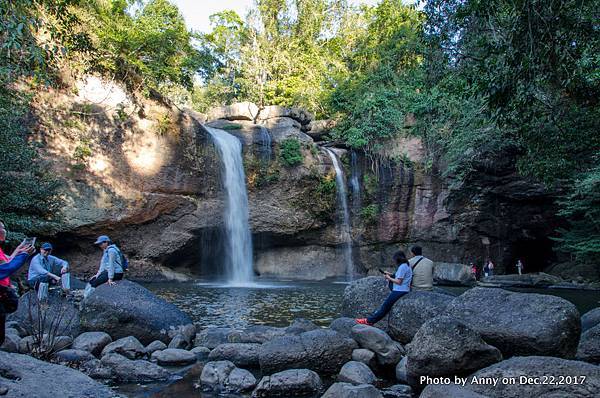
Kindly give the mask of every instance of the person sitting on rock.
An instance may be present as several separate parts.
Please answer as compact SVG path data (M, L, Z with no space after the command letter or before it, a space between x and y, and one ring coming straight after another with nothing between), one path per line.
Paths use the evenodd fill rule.
M433 261L427 258L422 255L422 248L419 246L413 246L410 250L413 256L408 260L413 274L411 290L429 291L433 290L433 275L434 265Z
M99 270L89 282L91 287L95 288L105 283L110 285L114 285L116 281L123 279L124 271L122 264L122 256L118 247L112 243L109 237L105 235L99 236L94 244L99 246L103 251L103 255L101 259Z
M398 268L394 276L388 273L384 273L384 278L389 282L393 282L393 288L389 295L378 310L369 317L365 318L356 319L356 322L360 324L373 325L382 319L392 308L395 303L403 296L409 292L413 275L412 270L403 251L397 251L393 257L394 263L398 265Z
M67 292L70 290L69 275L69 265L67 261L51 255L53 248L52 244L47 242L40 247L40 251L37 255L33 257L30 263L27 279L28 284L37 291L41 283L54 284L61 282L63 291Z

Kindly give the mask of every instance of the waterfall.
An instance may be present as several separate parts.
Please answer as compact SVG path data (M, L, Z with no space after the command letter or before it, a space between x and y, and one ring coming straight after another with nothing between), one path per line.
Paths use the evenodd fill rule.
M338 209L342 213L341 222L339 227L341 236L343 241L343 254L346 267L346 275L349 280L354 279L354 268L352 256L352 242L350 224L350 219L347 201L347 197L346 182L343 170L340 166L337 156L333 151L327 148L324 148L331 159L336 173L336 182L338 202Z
M261 153L261 157L262 161L267 164L270 163L271 159L272 145L272 141L271 136L267 128L260 126Z
M360 185L360 170L358 164L358 156L355 151L351 151L351 171L350 184L352 195L352 202L353 214L356 216L360 210L361 206Z
M233 285L242 285L251 283L253 279L252 248L252 243L248 219L248 201L242 157L242 145L238 138L222 130L205 126L206 130L210 133L221 157L222 167L222 180L226 195L226 204L224 212L224 218L227 242L226 246L225 263L226 276L229 283Z

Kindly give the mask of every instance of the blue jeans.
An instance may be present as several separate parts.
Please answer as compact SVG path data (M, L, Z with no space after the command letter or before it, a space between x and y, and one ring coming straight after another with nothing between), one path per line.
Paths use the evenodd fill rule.
M392 291L388 296L379 309L369 317L368 316L367 320L370 324L374 324L382 319L392 308L395 303L403 296L409 292L402 291Z

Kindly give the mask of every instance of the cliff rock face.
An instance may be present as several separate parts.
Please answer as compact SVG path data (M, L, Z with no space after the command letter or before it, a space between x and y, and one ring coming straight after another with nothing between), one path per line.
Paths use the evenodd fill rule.
M315 279L344 275L345 268L336 210L335 173L329 157L307 132L324 123L312 123L313 116L301 110L272 107L260 109L249 102L210 111L209 117L175 107L162 98L134 99L118 86L91 76L78 82L75 89L39 93L35 99L41 155L63 184L65 202L59 228L47 237L56 245L55 255L69 259L76 274L86 276L95 273L101 254L92 244L97 235L108 234L130 258L130 277L153 279L220 274L223 261L223 192L220 160L203 123L225 130L241 139L249 199L249 215L254 247L254 269L262 275ZM549 220L551 197L540 188L517 178L513 169L496 165L459 189L449 189L449 181L440 177L438 167L426 168L425 150L417 138L397 140L387 145L387 162L375 163L360 154L346 151L341 157L348 182L354 264L358 273L376 272L377 267L389 266L392 252L411 243L421 243L428 257L438 261L464 263L489 256L500 266L509 265L516 256L534 255L541 268L549 258L545 237L553 228ZM298 142L302 161L290 167L282 162L282 142ZM325 134L319 126L319 139Z

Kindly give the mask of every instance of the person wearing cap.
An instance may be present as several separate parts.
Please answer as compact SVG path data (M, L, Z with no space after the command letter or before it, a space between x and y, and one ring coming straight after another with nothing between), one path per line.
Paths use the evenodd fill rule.
M95 276L88 283L94 288L106 283L110 285L114 285L114 281L121 280L123 277L124 271L121 263L122 259L121 253L118 247L112 243L109 237L104 235L98 237L94 244L100 247L103 251L103 256L102 256L99 269Z
M30 263L27 279L29 285L37 291L40 283L56 284L59 282L68 280L68 278L60 278L69 273L69 266L68 262L52 255L53 246L47 242L40 247L40 253L33 257ZM66 283L62 283L62 289L68 291L70 287Z

